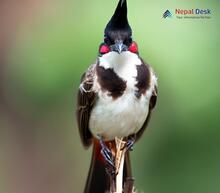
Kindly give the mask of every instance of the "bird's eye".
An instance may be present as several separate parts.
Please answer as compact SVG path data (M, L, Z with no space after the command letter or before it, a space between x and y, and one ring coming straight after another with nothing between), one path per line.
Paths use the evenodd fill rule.
M110 50L109 46L105 44L101 44L100 48L99 49L99 53L101 54L105 54L109 52L110 52Z
M133 41L129 47L129 49L128 50L133 53L137 53L138 51L138 47L137 43Z

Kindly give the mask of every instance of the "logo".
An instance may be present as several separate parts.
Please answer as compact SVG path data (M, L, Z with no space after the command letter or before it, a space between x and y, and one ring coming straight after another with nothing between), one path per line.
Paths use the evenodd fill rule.
M172 13L170 10L166 10L163 14L162 18L166 19L167 18L173 18L171 17L178 19L210 19L212 15L212 10L210 9L201 9L197 8L185 9L181 9L177 8L177 9L172 10Z
M172 17L172 13L168 10L166 10L163 15L164 20L166 18L171 18Z
M209 9L200 9L196 8L198 9L175 9L175 14L180 15L209 15L211 14L211 10Z

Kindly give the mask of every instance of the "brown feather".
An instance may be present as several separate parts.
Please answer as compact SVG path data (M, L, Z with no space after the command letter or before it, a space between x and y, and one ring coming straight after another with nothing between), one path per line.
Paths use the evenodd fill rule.
M113 99L117 99L118 97L122 96L126 88L126 81L125 81L116 74L113 69L105 69L104 67L97 65L96 72L97 72L98 80L99 83L101 87L103 92L107 91L110 93L107 95L112 96Z
M142 62L142 64L141 65L137 65L137 75L136 79L137 83L136 86L138 89L135 94L138 99L143 95L145 94L150 85L150 68L148 64L147 66L141 58Z
M89 147L91 145L92 141L92 135L89 129L89 120L91 111L93 106L96 99L96 94L93 90L92 92L93 83L93 79L95 72L95 65L91 65L87 72L82 75L80 88L79 89L78 94L77 111L76 109L77 121L79 130L82 142L85 147Z

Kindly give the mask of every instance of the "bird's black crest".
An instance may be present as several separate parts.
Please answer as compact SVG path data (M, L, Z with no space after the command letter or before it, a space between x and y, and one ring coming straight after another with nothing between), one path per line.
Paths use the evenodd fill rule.
M125 0L120 0L118 4L114 14L111 19L107 25L105 29L105 36L107 37L111 37L109 38L113 39L115 38L111 38L114 34L119 33L120 33L123 35L121 36L126 35L127 37L131 37L132 33L132 31L128 21L127 14L127 1Z

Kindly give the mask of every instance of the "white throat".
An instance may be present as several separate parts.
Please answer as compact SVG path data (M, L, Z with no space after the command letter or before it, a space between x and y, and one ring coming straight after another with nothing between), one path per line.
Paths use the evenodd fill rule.
M100 58L100 65L104 67L105 69L109 68L113 68L113 69L121 67L126 67L131 64L140 65L141 65L141 61L138 56L137 54L132 53L128 51L124 52L121 52L123 53L119 54L116 52L111 52L106 54L101 57Z

